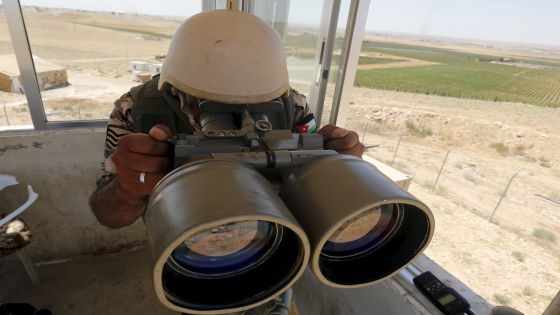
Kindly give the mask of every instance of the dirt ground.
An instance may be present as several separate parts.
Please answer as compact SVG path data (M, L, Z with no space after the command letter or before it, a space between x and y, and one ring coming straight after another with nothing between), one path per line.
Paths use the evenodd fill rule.
M528 314L541 314L560 288L560 259L558 241L545 238L536 231L542 228L558 238L560 233L560 110L513 103L499 103L366 89L354 88L347 127L358 131L364 137L366 123L369 119L365 144L380 146L369 150L368 154L390 164L394 155L399 136L402 138L393 166L401 171L414 175L410 191L430 206L436 217L436 229L434 238L426 253L482 296L497 304L508 304ZM510 178L519 170L491 223L489 219ZM432 188L447 151L451 150L434 193ZM423 136L407 127L407 121L424 130L431 130L431 135Z

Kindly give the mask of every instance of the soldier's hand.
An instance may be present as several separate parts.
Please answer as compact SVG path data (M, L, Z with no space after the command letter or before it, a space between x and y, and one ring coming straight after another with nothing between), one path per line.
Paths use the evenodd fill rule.
M111 155L111 159L115 167L117 179L123 191L132 198L142 198L149 195L158 181L163 178L170 169L172 165L170 157L168 156L169 144L164 141L173 135L167 126L159 124L153 127L148 134L136 133L125 135L119 139L115 152Z
M358 134L356 132L352 131L329 124L320 129L318 133L322 134L327 140L325 147L325 149L329 149L337 151L338 153L352 155L361 158L365 150L364 144L360 143Z

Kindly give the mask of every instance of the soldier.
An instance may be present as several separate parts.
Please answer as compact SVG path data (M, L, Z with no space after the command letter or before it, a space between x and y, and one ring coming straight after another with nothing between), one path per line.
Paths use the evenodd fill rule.
M147 200L155 185L170 170L172 163L168 155L169 145L165 140L177 133L190 133L200 129L198 104L202 99L226 104L257 104L280 98L284 104L284 112L268 114L274 129L290 129L301 132L315 132L313 115L309 113L305 96L290 88L286 60L281 40L274 29L255 16L235 11L212 11L193 16L182 24L174 35L160 74L144 84L134 87L115 102L115 107L111 114L106 136L104 173L90 199L91 208L100 223L111 228L120 228L133 223L144 213ZM317 131L327 139L326 148L335 150L341 153L361 157L365 149L356 133L330 124Z

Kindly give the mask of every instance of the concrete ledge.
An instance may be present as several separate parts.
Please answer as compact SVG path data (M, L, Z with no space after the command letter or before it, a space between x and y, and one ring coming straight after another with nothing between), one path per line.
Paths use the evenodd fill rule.
M39 195L38 201L24 213L22 218L30 227L33 234L33 241L26 247L30 256L34 261L56 259L87 253L109 252L145 241L146 235L143 224L139 222L129 227L117 230L111 230L100 225L89 208L88 200L95 187L95 183L101 174L100 167L103 160L103 154L105 131L100 129L95 130L51 131L37 131L0 136L0 162L2 173L16 176L21 185L7 188L0 193L0 209L15 209L27 196L26 185L30 184Z
M385 175L404 189L408 190L409 187L412 180L412 176L401 172L386 164L368 155L364 155L363 160L371 164L376 167L379 171Z

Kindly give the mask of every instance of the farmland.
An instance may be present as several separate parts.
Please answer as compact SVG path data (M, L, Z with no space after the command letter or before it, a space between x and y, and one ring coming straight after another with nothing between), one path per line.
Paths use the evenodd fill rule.
M560 60L529 58L525 57L505 58L500 55L478 54L440 48L379 41L365 41L362 48L355 86L387 90L494 101L498 102L505 101L552 107L560 107ZM307 34L289 36L286 41L288 55L291 47L314 47L313 37ZM404 60L424 61L424 65L412 64L406 67L396 63ZM336 64L338 58L342 41L339 37L335 45L335 55L333 59ZM388 66L364 67L369 64L376 65L392 63ZM311 54L303 55L301 53L297 56L312 58ZM380 57L371 57L377 53Z
M496 101L507 101L554 107L560 107L560 62L548 62L543 60L525 59L519 58L500 63L500 56L479 55L436 48L430 48L383 42L365 42L362 51L384 52L396 56L414 58L439 63L436 65L413 68L359 70L357 74L356 85L366 87L418 93Z

